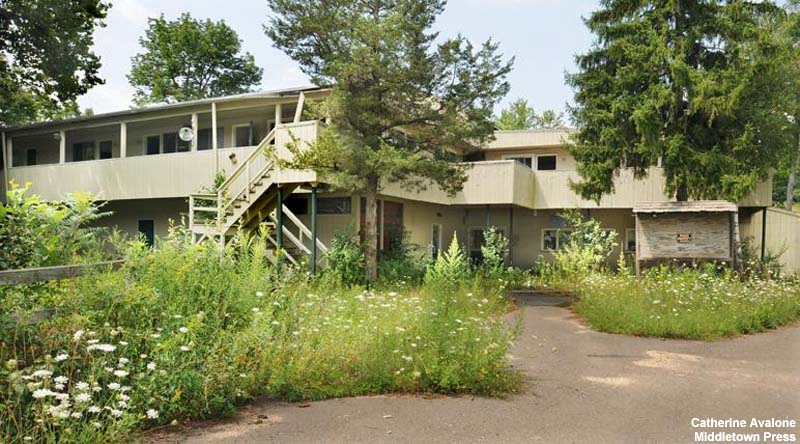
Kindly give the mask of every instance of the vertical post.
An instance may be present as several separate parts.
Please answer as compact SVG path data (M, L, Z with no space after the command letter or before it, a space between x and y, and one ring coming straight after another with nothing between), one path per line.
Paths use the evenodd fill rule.
M312 184L311 195L311 252L310 271L312 274L316 274L317 260L317 247L316 243L317 239L317 186Z
M4 177L3 175L4 189L4 199L9 189L9 183L10 179L9 174L9 158L8 153L6 149L6 136L5 132L0 132L0 143L2 151L3 169Z
M219 157L218 148L217 121L217 116L216 103L212 101L211 105L212 133L212 145L214 153L215 163L215 174L219 172Z
M124 158L127 157L127 126L126 122L120 122L120 158Z
M301 92L299 96L298 102L295 110L294 123L299 123L302 116L302 112L303 110L305 97L303 92Z
M761 244L761 254L762 268L763 266L763 262L765 258L766 250L766 240L767 218L767 207L764 207L762 211L762 221Z
M508 246L508 265L513 267L513 239L514 227L513 223L514 209L512 205L509 209L509 223Z
M195 240L193 229L194 223L194 210L195 202L194 197L191 193L189 196L189 206L188 223L188 227L191 234L192 242L193 245Z
M636 278L640 277L639 251L639 239L641 239L640 235L639 237L640 225L639 216L637 212L634 216L635 216L635 238L637 239L636 246L634 251L635 271Z
M277 128L282 122L282 105L279 103L275 105L275 127Z
M277 219L276 230L276 240L278 250L282 249L283 241L283 208L282 210L283 202L283 193L282 188L278 184L277 191L276 218Z
M191 145L191 151L197 151L198 145L198 115L196 112L191 114L191 123L193 135Z
M59 163L62 164L66 163L66 135L64 129L59 132Z
M9 168L14 166L13 159L13 137L8 137L6 141L7 149L7 161Z

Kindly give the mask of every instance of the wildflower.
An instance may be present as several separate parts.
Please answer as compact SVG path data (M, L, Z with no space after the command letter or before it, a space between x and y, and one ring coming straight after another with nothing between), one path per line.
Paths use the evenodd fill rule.
M107 384L107 387L111 390L115 391L120 389L120 384L115 382L114 382Z
M59 383L55 383L54 386L55 389L58 390L63 390L65 388L65 384Z
M87 350L99 350L105 353L112 352L116 350L116 346L109 344L92 344L87 347Z
M259 313L260 311L261 310L257 307L253 307L252 310L255 313Z
M150 409L146 411L147 418L152 419L158 419L159 417L159 413L158 411L153 409Z
M92 422L92 425L96 428L98 429L102 427L102 424L99 422L96 421Z
M155 338L160 338L161 334L159 333L154 333L150 335L152 336L150 337Z
M55 378L54 377L54 382L60 384L66 384L68 381L68 377L64 376L59 376Z
M190 351L190 347L184 345L180 347L180 350L186 352Z
M63 402L68 400L69 399L69 395L66 393L55 393L54 396L56 399Z
M264 296L264 293L260 291L256 291L255 294L256 297L260 297L259 298Z
M101 410L101 408L93 405L94 406L91 406L86 410L90 413L99 413Z
M156 363L154 362L149 362L146 367L147 369L147 370L151 371L156 369Z
M80 419L82 417L82 413L80 412L73 412L70 416L75 419Z
M414 378L419 378L421 376L421 372L417 371L414 371L413 374Z
M115 409L111 409L110 412L111 415L115 417L121 417L123 413L121 410Z
M87 402L92 399L90 394L84 392L77 395L76 394L75 400L82 403Z
M52 374L52 372L47 370L38 370L34 372L30 375L34 378L49 378Z
M127 395L123 393L124 394L120 394L119 399L126 402L130 400L130 396Z
M124 370L117 370L112 373L117 377L122 378L123 378L127 376L130 373Z
M119 341L119 344L122 346L127 346L128 344L128 342L124 341Z
M73 341L77 341L81 339L81 338L84 334L85 333L84 330L80 329L73 334Z
M187 327L180 327L179 330L179 332L183 333L187 333L189 331Z
M69 355L64 353L62 353L58 355L54 358L55 363L56 362L61 362L67 359L68 359Z
M47 389L38 389L33 392L32 396L36 399L40 399L54 394L51 390Z
M274 321L274 320L270 323L275 326L281 325L280 324L278 321Z

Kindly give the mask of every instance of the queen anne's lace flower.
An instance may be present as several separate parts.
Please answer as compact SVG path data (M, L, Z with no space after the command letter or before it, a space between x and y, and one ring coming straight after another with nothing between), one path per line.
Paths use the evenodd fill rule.
M159 413L158 411L153 409L148 409L150 410L147 410L146 414L149 419L158 419L159 417Z
M112 352L116 350L116 346L109 344L92 344L87 347L87 350L97 350L101 351L105 353Z

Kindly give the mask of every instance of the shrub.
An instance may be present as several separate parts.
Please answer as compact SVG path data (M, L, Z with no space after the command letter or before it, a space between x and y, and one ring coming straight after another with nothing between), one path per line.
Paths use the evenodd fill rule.
M440 286L446 288L450 288L456 285L462 280L468 277L470 273L470 267L468 259L461 248L457 238L457 234L455 233L448 249L444 254L440 254L437 258L428 268L425 277L425 284L432 287Z
M606 332L663 337L709 339L759 331L784 325L800 318L800 282L793 280L762 279L758 277L743 279L728 268L718 269L711 264L702 268L673 268L664 266L648 270L641 279L628 276L597 273L586 278L577 289L578 300L576 308L587 320L592 327Z
M389 287L396 288L406 286L418 286L424 278L425 271L431 260L429 252L409 242L410 233L406 230L394 232L390 239L390 250L381 256L378 265L379 284L383 287Z
M327 267L326 274L332 275L336 282L347 287L352 286L365 284L365 256L363 251L353 230L335 233L328 251L326 255Z
M490 276L499 276L503 271L505 267L505 259L508 253L509 240L495 227L493 226L484 230L483 235L484 242L481 247L481 251L483 259L483 267Z

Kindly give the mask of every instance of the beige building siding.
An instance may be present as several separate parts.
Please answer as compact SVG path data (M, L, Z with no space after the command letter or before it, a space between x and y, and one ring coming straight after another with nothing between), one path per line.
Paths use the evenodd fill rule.
M575 161L564 146L550 146L548 147L531 147L496 149L488 150L484 153L486 161L505 160L511 157L533 157L543 155L557 155L556 170L570 171L575 170L577 166Z
M165 237L168 233L170 219L176 224L181 224L182 218L186 217L188 207L187 198L173 198L171 199L152 199L120 200L107 202L101 211L109 211L113 214L98 221L98 225L115 228L131 236L136 236L138 232L138 220L154 220L154 232L157 237Z
M782 253L779 259L786 273L800 273L800 213L795 213L776 208L768 208L767 212L766 251L771 254ZM756 254L760 254L763 222L763 213L759 211L741 218L741 238L750 238Z

